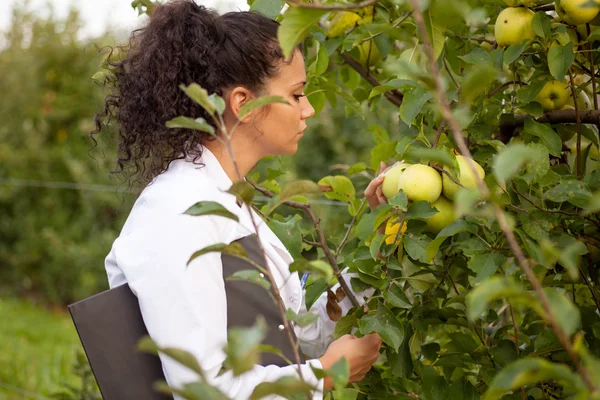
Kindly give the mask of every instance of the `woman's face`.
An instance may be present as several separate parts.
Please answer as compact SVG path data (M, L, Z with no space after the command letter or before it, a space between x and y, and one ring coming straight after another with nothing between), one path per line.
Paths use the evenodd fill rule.
M262 156L277 155L292 155L297 151L298 141L302 138L306 125L306 119L311 118L316 113L304 93L304 86L306 82L306 74L304 60L300 51L296 51L290 63L282 62L278 75L266 81L263 95L278 95L287 100L289 104L276 103L265 107L265 111L259 112L253 122L249 123L253 126L256 135L253 139L253 145L257 145L263 153Z

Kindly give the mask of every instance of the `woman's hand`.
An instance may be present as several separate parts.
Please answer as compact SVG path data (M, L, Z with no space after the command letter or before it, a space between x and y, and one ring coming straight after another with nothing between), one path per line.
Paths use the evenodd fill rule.
M381 162L380 167L380 171L379 175L370 182L364 193L371 210L373 210L378 206L382 204L387 204L387 200L382 192L382 185L384 178L384 173L390 168L386 168L386 164L383 162Z
M325 370L330 368L333 364L343 357L345 357L349 365L350 374L349 383L361 381L377 359L379 354L379 349L382 343L381 337L376 333L372 333L359 338L348 334L341 337L330 344L326 352L319 360ZM324 383L324 391L332 390L333 385L331 377L326 377Z

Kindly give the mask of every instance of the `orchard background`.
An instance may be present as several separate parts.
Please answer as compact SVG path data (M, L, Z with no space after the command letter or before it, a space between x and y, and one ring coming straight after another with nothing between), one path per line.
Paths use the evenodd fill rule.
M363 382L346 387L344 365L339 365L333 399L387 399L600 398L600 178L597 44L600 39L600 5L588 0L532 1L382 1L311 3L254 0L250 8L282 21L279 38L286 53L303 40L309 82L305 91L318 113L294 158L265 160L249 175L257 190L252 199L295 257L294 269L312 271L307 288L308 305L335 281L341 267L358 273L348 284L357 289L377 288L367 307L357 307L342 317L331 300L330 315L338 320L336 334L378 332L385 341L381 357ZM72 37L78 26L38 20L16 13L7 48L1 52L5 91L14 95L0 107L3 117L0 176L13 182L52 178L76 183L115 184L107 178L114 155L114 142L108 141L90 151L87 133L105 92L92 84L110 82L111 66ZM134 198L111 191L102 195L27 186L0 185L1 233L0 256L3 305L23 296L47 304L62 305L106 288L102 261ZM64 372L60 396L54 381L29 390L66 398L94 398L84 361L72 373ZM389 165L401 160L412 166L385 177L389 203L369 212L362 193L370 180L381 172L381 161ZM0 359L0 380L24 390L30 383L12 358ZM231 349L241 360L260 351L259 346ZM120 44L124 38L108 36L93 42L99 46ZM138 0L131 4L142 12L152 12L152 1ZM280 384L267 390L291 393L304 387ZM204 398L223 398L202 384ZM414 192L414 182L435 182ZM38 35L28 39L29 29Z

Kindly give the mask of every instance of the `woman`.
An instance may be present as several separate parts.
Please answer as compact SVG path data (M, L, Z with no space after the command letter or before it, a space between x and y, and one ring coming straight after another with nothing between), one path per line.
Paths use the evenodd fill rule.
M257 214L239 206L234 196L226 192L234 182L242 178L266 155L294 155L308 120L315 113L302 90L307 78L302 54L298 49L288 61L283 58L277 39L278 23L257 14L246 12L234 12L220 16L189 0L181 0L158 6L146 26L133 33L126 58L114 65L117 81L115 92L107 97L105 111L100 117L115 117L119 128L119 168L134 181L151 181L137 200L120 234L106 259L106 268L111 288L127 282L136 295L150 336L161 346L185 349L196 356L209 381L233 399L247 399L256 385L298 373L298 366L274 362L256 366L250 371L236 377L231 373L219 374L225 359L223 347L227 342L227 328L249 316L264 315L270 323L276 320L268 306L258 301L262 289L230 286L221 254L216 252L204 254L186 265L193 253L209 245L246 240L255 232L253 220L259 224L258 236L285 307L300 314L306 312L302 287L297 275L288 271L293 260L284 246ZM304 354L314 357L300 365L303 378L316 387L315 399L332 387L330 378L318 380L310 367L328 368L343 356L349 361L351 382L362 379L377 357L381 339L376 333L359 338L347 335L331 343L335 324L326 314L326 293L310 309L320 315L318 322L305 328L294 327ZM230 141L238 168L221 142L204 133L185 129L167 129L164 123L180 115L212 121L204 110L190 100L177 86L195 82L226 99L224 121L228 129L239 123ZM198 378L192 371L161 355L166 381L175 388ZM184 215L185 210L199 201L216 201L238 217L239 221L215 215L196 216ZM246 102L264 95L280 95L290 104L272 104L238 121L239 110ZM372 208L385 201L381 192L382 176L370 182L366 195ZM285 347L281 339L283 325L269 326L268 339ZM346 298L340 304L344 313L352 306ZM369 292L356 294L362 303ZM99 121L94 135L101 130Z

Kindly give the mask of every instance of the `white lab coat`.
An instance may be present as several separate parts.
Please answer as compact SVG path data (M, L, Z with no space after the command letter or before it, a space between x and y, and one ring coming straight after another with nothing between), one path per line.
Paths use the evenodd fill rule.
M197 358L209 381L233 399L247 399L257 384L289 375L297 375L297 366L258 366L235 378L230 372L216 377L226 356L222 350L227 340L226 298L220 253L215 252L202 255L186 266L187 261L194 252L207 246L219 243L230 243L255 232L247 207L237 207L235 196L225 192L233 184L213 154L204 147L201 167L187 160L175 160L167 171L157 177L142 193L135 203L119 237L115 241L105 261L105 266L111 288L127 282L138 299L145 324L151 337L159 346L180 348L189 351ZM255 221L259 224L259 237L267 255L267 260L286 307L298 313L306 312L302 289L297 273L289 273L289 265L293 260L286 248L261 218L253 211ZM294 327L303 352L312 359L301 365L303 377L317 388L313 399L322 399L323 380L317 380L310 366L322 368L317 357L322 355L333 338L334 323L326 313L326 292L315 302L310 311L318 314L320 319L314 324L303 328ZM195 373L165 356L160 355L167 384L175 388L197 379ZM182 214L197 201L216 201L239 217L239 222L220 216L191 216ZM346 298L340 303L344 315L351 307L350 301ZM357 295L370 295L371 291Z

